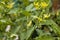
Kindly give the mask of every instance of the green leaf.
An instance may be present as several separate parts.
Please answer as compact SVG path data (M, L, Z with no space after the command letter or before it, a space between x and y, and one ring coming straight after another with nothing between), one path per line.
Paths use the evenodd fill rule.
M33 32L35 28L33 27L28 30L27 31L27 35L26 40L28 40L31 35Z
M31 4L26 7L26 11L31 11L33 7L33 4Z
M36 37L35 40L54 40L54 38L50 36L43 35L43 36Z
M52 20L48 20L44 23L47 25L51 25L51 27L56 34L58 34L59 37L60 35L60 30L59 32L60 29L58 25Z
M26 16L30 16L32 14L27 11L23 11L22 14Z

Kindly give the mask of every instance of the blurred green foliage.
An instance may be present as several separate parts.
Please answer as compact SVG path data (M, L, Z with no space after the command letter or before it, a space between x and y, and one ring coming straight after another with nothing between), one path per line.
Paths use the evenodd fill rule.
M55 12L51 10L52 8L51 9L52 5L52 4L51 0L0 0L0 40L57 40L55 39L60 40L60 10L58 10Z

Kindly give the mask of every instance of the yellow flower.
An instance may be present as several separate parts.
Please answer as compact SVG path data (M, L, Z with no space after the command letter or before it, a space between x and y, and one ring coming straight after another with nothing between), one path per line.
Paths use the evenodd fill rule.
M43 19L38 17L37 19L41 22L43 21Z
M44 18L49 18L50 16L50 14L44 14Z
M37 20L40 21L40 22L44 20L43 19L37 16L33 16L33 18L39 19Z
M41 4L40 4L42 8L45 8L49 5L45 2L41 2Z
M36 9L39 9L39 2L34 2L34 5Z
M27 25L28 27L31 26L32 22L31 20Z
M6 7L10 9L13 7L14 3L15 2L8 4Z

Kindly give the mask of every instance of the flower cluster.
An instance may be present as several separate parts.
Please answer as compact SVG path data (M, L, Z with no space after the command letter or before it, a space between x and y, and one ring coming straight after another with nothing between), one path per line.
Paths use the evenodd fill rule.
M36 9L39 9L41 7L42 8L46 8L48 5L48 3L44 2L38 3L40 2L34 2L34 5Z

